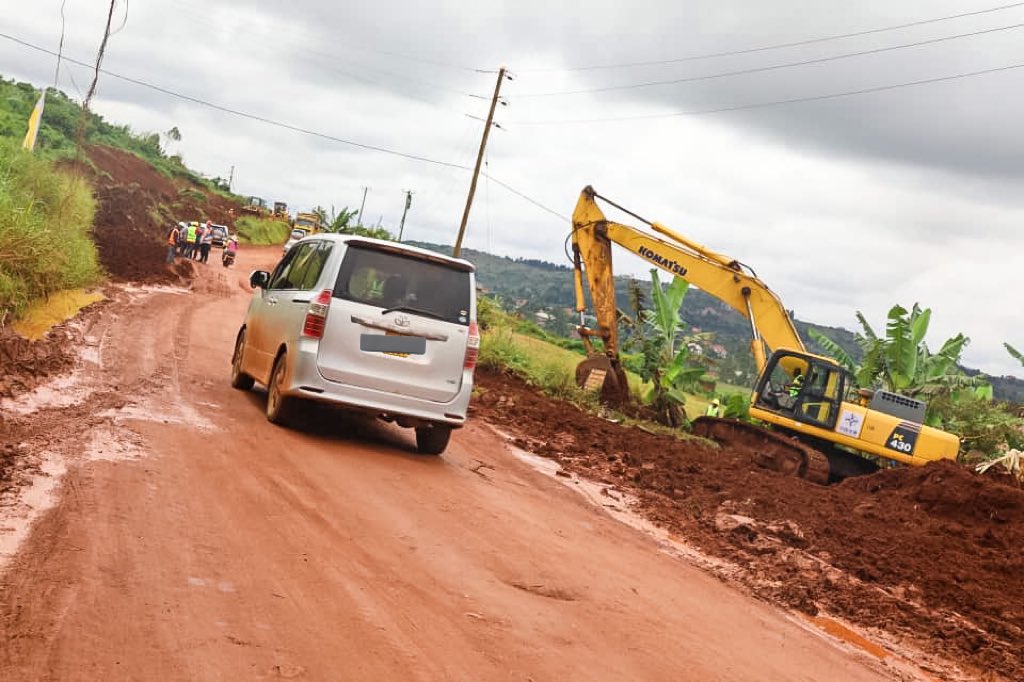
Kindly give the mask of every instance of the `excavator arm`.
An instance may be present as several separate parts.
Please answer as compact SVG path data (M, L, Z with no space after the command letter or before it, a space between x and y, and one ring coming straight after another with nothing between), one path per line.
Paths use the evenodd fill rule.
M691 240L656 222L649 222L609 201L587 186L581 193L573 215L572 243L574 252L576 309L581 316L580 332L589 354L594 354L590 339L597 337L603 342L605 356L617 360L619 349L611 246L616 244L674 276L678 276L732 307L750 322L752 338L751 347L759 372L765 368L767 355L766 348L773 350L783 349L806 351L789 315L778 297L751 272L747 272L739 262ZM596 202L597 197L625 211L651 227L661 238L620 223L608 221ZM583 282L585 272L597 323L595 330L584 326L582 315L586 309Z

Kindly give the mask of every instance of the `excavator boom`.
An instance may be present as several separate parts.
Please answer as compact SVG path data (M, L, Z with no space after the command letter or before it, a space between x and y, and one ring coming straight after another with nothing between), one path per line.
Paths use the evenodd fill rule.
M615 243L674 276L678 276L730 306L749 321L752 333L752 349L759 372L764 369L767 356L765 346L772 350L784 348L805 351L804 346L780 298L752 273L745 271L740 263L680 235L663 225L637 218L668 239L660 238L619 223L608 221L595 200L600 196L589 185L581 193L574 213L572 238L575 256L576 310L581 314L586 308L583 287L583 263L598 324L597 330L583 330L584 339L595 336L602 340L607 354L612 355L619 353L611 246Z

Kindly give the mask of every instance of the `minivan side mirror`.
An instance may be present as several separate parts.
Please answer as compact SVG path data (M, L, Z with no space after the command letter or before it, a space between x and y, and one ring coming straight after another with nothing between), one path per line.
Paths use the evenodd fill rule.
M258 288L265 289L269 283L270 272L258 270L251 273L249 282L252 289Z

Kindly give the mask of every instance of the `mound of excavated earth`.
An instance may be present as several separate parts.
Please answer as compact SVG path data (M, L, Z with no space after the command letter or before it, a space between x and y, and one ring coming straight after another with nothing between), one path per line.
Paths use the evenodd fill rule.
M522 448L558 461L564 470L607 485L609 491L635 496L640 512L711 557L725 560L718 572L747 586L754 594L812 615L836 616L871 631L892 648L907 646L954 660L973 672L1019 680L1024 660L1024 491L997 479L979 475L952 462L885 470L827 488L760 469L752 464L753 450L721 449L701 440L680 440L614 424L537 393L515 377L478 371L479 396L473 413L517 435L515 442Z
M103 267L114 279L144 282L167 281L189 276L188 272L179 272L165 267L166 237L173 221L210 221L231 226L229 210L239 211L236 203L198 187L186 179L171 179L159 173L146 161L129 153L109 147L96 145L87 149L92 166L77 165L93 185L98 204L93 233Z

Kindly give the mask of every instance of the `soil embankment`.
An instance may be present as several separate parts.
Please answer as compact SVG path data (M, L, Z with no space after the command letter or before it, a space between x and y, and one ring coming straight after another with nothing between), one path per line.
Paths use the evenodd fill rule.
M718 572L747 586L754 594L812 615L827 613L868 628L893 646L916 643L938 657L952 656L974 669L1018 680L1024 661L1024 491L947 462L916 469L892 469L827 488L753 467L753 450L716 448L700 440L682 441L616 425L539 394L512 376L484 371L477 376L481 391L474 415L517 433L516 445L557 461L566 471L603 483L611 496L634 495L643 514L710 555L732 563Z

